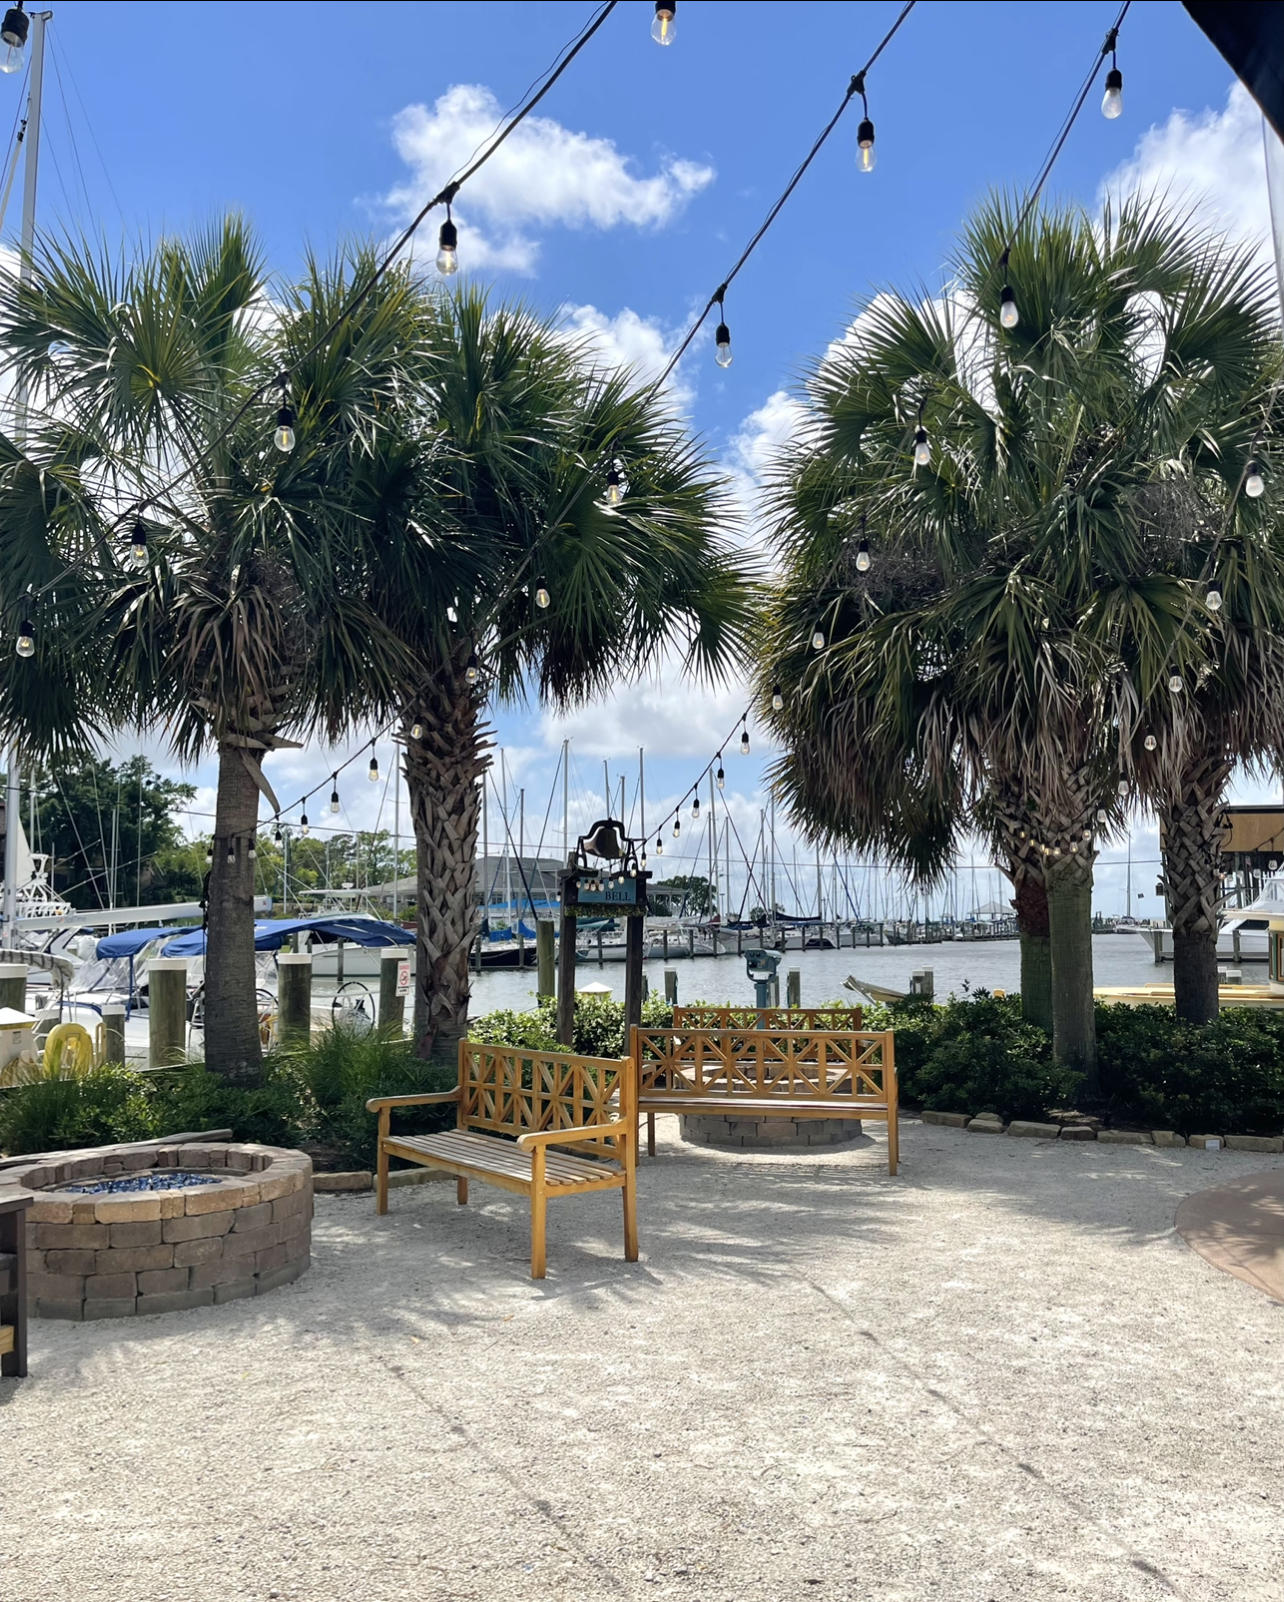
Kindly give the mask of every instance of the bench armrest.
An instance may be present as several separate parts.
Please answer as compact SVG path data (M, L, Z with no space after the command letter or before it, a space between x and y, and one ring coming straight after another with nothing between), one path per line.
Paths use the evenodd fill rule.
M367 1101L366 1110L370 1112L378 1112L386 1108L417 1105L450 1103L458 1101L460 1092L458 1086L444 1092L400 1095L376 1098Z
M630 1126L625 1120L605 1124L573 1127L527 1134L518 1137L516 1144L522 1149L529 1150L553 1144L567 1144L597 1140L610 1136L618 1136L628 1134Z

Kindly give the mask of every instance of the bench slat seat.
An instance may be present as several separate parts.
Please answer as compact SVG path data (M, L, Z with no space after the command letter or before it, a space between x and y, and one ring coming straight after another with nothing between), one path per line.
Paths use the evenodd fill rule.
M457 1202L466 1205L470 1179L531 1197L531 1278L545 1277L546 1205L548 1198L619 1189L623 1194L625 1260L636 1261L638 1254L635 1187L637 1126L636 1074L631 1059L606 1059L464 1041L460 1043L457 1088L449 1092L374 1098L366 1106L379 1114L376 1189L378 1213L388 1212L389 1162L393 1157L456 1175ZM457 1128L427 1135L393 1135L390 1122L394 1108L454 1102Z

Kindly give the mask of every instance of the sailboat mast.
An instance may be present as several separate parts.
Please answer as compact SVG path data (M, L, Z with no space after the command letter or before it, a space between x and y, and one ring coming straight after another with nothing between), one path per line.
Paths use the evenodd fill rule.
M568 754L569 740L564 739L562 750L563 810L563 861L569 860L569 758Z
M645 844L647 837L647 833L645 817L645 784L644 761L644 747L638 747L639 763L639 803L640 833L643 844L643 854L645 854Z

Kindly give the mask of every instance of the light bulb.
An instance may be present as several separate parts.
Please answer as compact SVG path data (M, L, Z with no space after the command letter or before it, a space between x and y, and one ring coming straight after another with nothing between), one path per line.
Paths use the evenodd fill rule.
M693 801L692 810L691 814L693 821L698 820L700 812L700 803L699 798L697 795Z
M656 856L663 856L664 852L664 846L662 837L657 836L656 845Z
M871 563L871 557L867 540L862 538L858 545L855 565L858 573L864 573L869 570Z
M778 683L773 689L771 703L773 711L778 712L783 709L784 701L781 687Z
M257 856L257 852L255 843L252 839L248 847L247 854L248 860L255 861Z
M371 783L379 783L379 769L377 757L372 754L368 771L368 778Z
M750 739L746 728L742 734L740 744L741 754L745 756L750 755Z
M1156 737L1152 734L1146 734L1144 741L1144 746L1147 751L1154 751L1157 746L1157 742Z
M726 368L732 364L733 358L730 335L728 325L724 322L720 322L717 327L715 337L715 358L719 366Z
M725 789L725 772L721 762L721 755L719 752L719 766L716 773L716 781L718 789L721 791Z
M675 814L673 825L672 834L675 839L679 838L681 828L679 816Z
M1105 824L1108 820L1108 814L1104 808L1099 808L1096 815L1098 823Z
M675 12L677 0L657 0L651 31L651 36L656 43L665 46L671 44L676 32Z
M465 672L466 684L475 685L480 677L480 670L475 650L469 657Z
M1273 873L1277 871L1279 865L1277 859L1270 859L1268 863L1268 871Z
M645 872L647 867L648 859L646 851L644 846L640 856L639 863L641 871Z
M823 632L818 626L813 632L811 636L811 645L814 650L818 651L823 650L825 643L825 637Z
M915 432L914 441L914 462L916 466L929 466L931 458L931 449L927 431L920 425Z
M29 619L23 619L15 643L16 654L21 658L28 659L34 655L35 649L34 627Z
M545 581L542 577L538 582L534 597L536 605L541 609L546 609L550 606L551 598Z
M273 838L276 845L281 845L282 841L282 836L280 827L279 826L275 828Z
M1055 857L1060 857L1061 853L1061 849L1059 845L1053 849L1052 855Z
M305 838L309 832L309 823L306 811L301 815L300 822L300 831Z
M332 792L329 803L329 809L332 814L338 814L340 810L340 799L336 788Z
M1019 314L1015 299L1014 293L1010 286L1005 284L1001 292L1000 317L1001 325L1006 329L1013 329L1019 324Z
M1085 828L1082 832L1082 839L1085 841L1091 841L1091 829Z
M607 505L614 508L619 506L623 498L623 491L620 475L617 469L613 467L607 472L606 483L606 493L605 497Z
M1108 120L1120 117L1123 108L1122 95L1123 78L1121 73L1116 67L1107 72L1105 83L1105 90L1102 103L1102 113Z
M1215 580L1210 583L1206 597L1206 605L1209 611L1215 613L1221 609L1223 602L1223 597L1219 584Z
M442 225L439 234L439 251L436 258L436 266L439 273L446 278L453 275L458 271L457 230L449 215Z
M1178 694L1182 692L1184 688L1184 682L1179 674L1173 673L1168 680L1168 687L1171 693Z
M1126 797L1129 792L1129 784L1127 779L1121 778L1118 782L1117 790L1119 797Z
M424 727L421 722L417 721L411 725L410 732L410 737L415 740L422 740L424 733Z
M133 565L140 568L145 567L148 563L149 556L146 530L140 519L135 524L130 543L130 557Z
M229 865L235 865L236 858L234 845L229 845L226 857L226 863Z
M1245 494L1251 498L1259 498L1264 492L1265 487L1261 464L1257 461L1252 461L1248 464L1244 487Z
M867 173L874 171L876 162L874 125L867 116L859 124L857 138L858 147L856 161L858 172Z
M20 70L24 62L24 48L28 37L29 19L20 7L7 8L0 30L0 43L7 47L3 58L0 62L0 71L11 74Z
M296 442L294 425L296 420L295 413L287 403L278 410L277 423L273 438L276 448L285 454L292 451Z

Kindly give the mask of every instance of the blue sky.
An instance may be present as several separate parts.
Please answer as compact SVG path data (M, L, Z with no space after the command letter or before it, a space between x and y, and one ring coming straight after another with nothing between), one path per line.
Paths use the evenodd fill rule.
M40 224L130 240L201 223L230 206L248 215L281 273L353 232L386 237L447 175L589 16L588 4L108 4L69 0L56 7L48 72ZM540 123L458 201L461 263L496 288L598 335L604 350L652 372L736 256L899 7L890 3L752 4L681 0L675 44L662 50L649 39L651 5L625 0L542 104ZM725 373L699 345L679 369L677 398L748 500L768 449L789 425L788 393L802 367L846 328L860 299L883 285L939 287L955 233L970 206L994 186L1020 189L1036 170L1116 10L1112 4L943 4L922 0L867 81L879 161L872 176L857 175L850 112L735 286L726 306L737 359ZM1125 115L1106 122L1093 94L1055 170L1050 192L1091 203L1111 176L1126 187L1162 183L1210 194L1232 227L1265 228L1259 123L1223 62L1176 2L1139 0L1120 35ZM646 744L649 816L682 794L746 703L740 686L693 689L667 677L557 724L534 708L499 710L496 728L531 814L543 817L562 735L573 738L573 825L601 811L601 764L636 775L636 746ZM742 837L756 831L766 751L759 740L750 759L727 759L728 795ZM334 756L275 758L283 796L327 778ZM362 778L346 790L352 822L368 828L392 800ZM1102 866L1098 903L1117 911L1119 876ZM0 82L0 130L19 94L11 77ZM1155 856L1153 834L1138 834L1137 855ZM212 801L205 767L198 812Z

